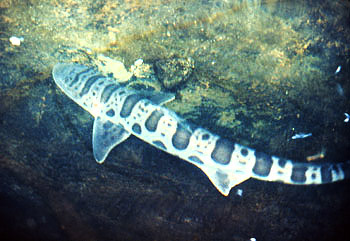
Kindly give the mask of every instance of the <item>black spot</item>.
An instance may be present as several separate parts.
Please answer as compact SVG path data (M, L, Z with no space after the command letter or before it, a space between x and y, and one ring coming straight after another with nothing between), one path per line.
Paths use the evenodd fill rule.
M185 128L185 127L178 123L176 131L172 138L172 143L174 147L180 150L183 150L187 148L191 136L191 132Z
M114 125L111 121L107 121L102 124L104 125L102 125L104 130L107 130L113 127Z
M139 124L135 123L134 125L133 123L132 130L137 134L141 134L141 126Z
M84 86L80 94L80 98L81 97L89 92L89 91L91 87L97 80L101 78L106 78L102 75L94 75L90 77L86 80L86 81Z
M295 164L293 168L292 167L292 172L291 179L293 182L300 183L304 183L306 180L305 172L307 171L307 167L303 165L301 165Z
M350 179L350 161L345 161L347 162L344 162L340 164L339 164L342 171L343 171L344 175L344 179Z
M151 114L147 119L145 123L146 129L151 132L155 132L157 127L158 122L163 115L164 115L163 112L162 112L158 110L154 110Z
M258 175L264 177L268 176L270 172L273 162L270 156L260 152L255 152L256 160L255 164L253 168L253 172Z
M132 110L135 105L139 100L143 99L143 96L136 94L132 94L128 96L127 96L124 102L121 110L120 115L123 118L128 117L132 111Z
M119 86L115 84L111 84L109 85L108 85L104 88L102 93L101 96L101 102L106 103L107 103L110 98L115 91L119 88Z
M333 173L336 173L334 174L338 177L337 178L341 175L342 171L342 169L340 165L332 165L333 169Z
M190 160L194 162L199 164L203 164L203 162L196 156L190 156L189 159Z
M212 159L217 162L223 164L227 164L230 162L232 153L234 150L234 144L231 142L225 139L224 139L221 138L216 141L214 150L213 151L211 154Z
M111 109L107 111L106 114L107 116L112 117L116 114L115 113L113 109Z
M166 150L167 149L165 145L160 141L153 141L152 143L158 147L164 150Z
M93 68L86 68L86 69L76 74L74 78L70 84L69 82L69 87L71 87L76 83L77 83L80 77L80 75L81 75L90 71L91 70L93 70Z
M248 154L248 150L246 148L242 148L241 151L241 153L245 158Z
M312 179L315 179L316 177L315 173L314 172L311 176Z
M330 165L326 165L321 167L321 175L322 183L327 183L332 182L332 166Z
M284 168L287 162L287 160L282 158L278 160L278 163L280 167Z
M210 134L203 134L202 136L202 140L208 140L210 136L208 135Z

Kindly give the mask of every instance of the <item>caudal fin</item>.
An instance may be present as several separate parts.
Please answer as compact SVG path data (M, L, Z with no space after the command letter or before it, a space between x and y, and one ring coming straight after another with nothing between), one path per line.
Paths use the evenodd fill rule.
M252 171L252 177L257 179L269 181L278 181L289 184L303 185L316 184L321 184L330 183L350 178L350 161L339 163L319 163L297 162L280 158L274 156L270 156L260 153L255 153L256 161Z

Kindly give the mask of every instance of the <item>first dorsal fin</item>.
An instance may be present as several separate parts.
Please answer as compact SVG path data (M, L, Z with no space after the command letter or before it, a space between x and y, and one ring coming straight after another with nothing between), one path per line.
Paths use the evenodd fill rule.
M171 93L160 92L150 91L141 91L140 93L146 98L150 100L154 103L160 105L162 105L166 103L170 102L175 99L175 95Z

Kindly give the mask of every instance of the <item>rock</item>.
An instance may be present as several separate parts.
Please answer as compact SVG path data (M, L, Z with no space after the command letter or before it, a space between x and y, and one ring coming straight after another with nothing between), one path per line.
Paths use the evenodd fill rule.
M174 58L162 60L157 61L155 64L155 68L156 74L158 78L166 90L167 89L173 89L178 87L182 84L186 82L189 78L194 68L194 61L191 57L185 58L172 57Z

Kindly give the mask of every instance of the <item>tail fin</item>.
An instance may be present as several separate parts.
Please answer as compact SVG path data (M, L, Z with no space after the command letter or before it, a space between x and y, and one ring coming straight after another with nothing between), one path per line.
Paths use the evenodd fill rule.
M224 141L220 140L215 142L215 149L209 154L204 151L190 152L195 154L194 156L184 157L183 158L201 169L208 177L214 185L223 195L227 196L232 188L237 185L252 177L253 178L268 181L275 181L290 184L303 185L331 183L345 179L350 179L350 161L339 163L325 163L303 162L298 162L264 154L255 150L236 143L235 144L228 141Z
M339 163L319 163L297 162L263 154L259 152L255 153L256 159L255 164L252 170L252 177L257 179L269 181L280 181L284 183L300 185L321 184L330 183L350 178L350 161Z

